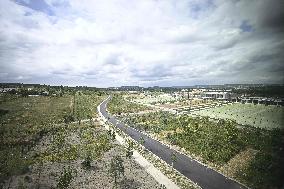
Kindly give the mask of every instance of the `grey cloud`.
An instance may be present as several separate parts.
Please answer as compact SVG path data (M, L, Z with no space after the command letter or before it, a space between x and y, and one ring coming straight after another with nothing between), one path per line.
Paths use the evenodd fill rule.
M174 43L191 43L195 42L200 41L203 39L200 36L191 34L184 34L176 36L174 38L169 40L169 42Z
M224 76L235 76L242 72L247 72L254 69L255 67L256 66L247 61L236 61L234 62L222 61L217 64L216 65L215 69L221 71L219 75L218 75L219 77Z
M240 79L244 77L246 79L249 75L252 79L252 75L256 78L258 78L262 76L262 75L266 75L270 77L270 79L276 78L283 75L284 71L284 67L283 63L282 63L284 59L283 55L278 54L275 52L276 53L271 53L263 52L263 54L259 54L262 52L254 52L256 53L250 55L242 60L236 61L222 61L215 63L213 67L216 69L214 70L217 74L216 76L221 77L225 76L236 77Z
M13 0L20 5L25 6L36 11L39 11L49 15L54 15L54 13L51 7L43 0L31 0L27 1L23 0Z
M131 70L132 75L135 77L143 80L147 80L147 81L163 79L168 77L176 75L172 72L171 68L166 66L162 64L158 64L158 65L151 66L150 68L142 69L137 69L135 68Z
M84 75L90 76L94 76L98 75L98 71L96 70L92 70L94 69L90 70L86 72L84 72Z
M112 53L114 54L109 54L108 57L105 58L104 62L105 64L114 65L119 65L120 63L120 59L119 59L121 54L119 53Z
M250 60L251 63L259 63L270 62L274 62L272 61L276 59L274 58L279 58L276 56L279 56L279 54L277 53L272 53L268 54L267 52L263 52L262 54L257 54L251 57ZM284 57L280 55L281 56L282 59Z
M283 31L284 27L284 1L280 0L275 0L271 1L266 1L266 2L262 8L262 11L259 11L260 16L259 17L260 20L259 21L261 26L266 28L278 29L282 31Z
M220 42L216 42L216 44L213 44L213 49L218 50L222 50L231 48L235 46L239 41L238 39L234 38L235 39L226 40L228 41L224 40L225 41L221 40Z

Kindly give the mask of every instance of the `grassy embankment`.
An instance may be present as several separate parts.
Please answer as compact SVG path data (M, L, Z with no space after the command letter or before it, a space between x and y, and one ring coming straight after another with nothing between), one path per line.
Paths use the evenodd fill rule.
M234 120L238 123L243 125L247 125L268 129L280 128L284 129L284 124L283 126L284 120L283 116L284 114L284 107L278 107L273 105L267 106L263 105L245 104L233 104L231 105L227 105L219 107L211 108L206 110L202 110L194 112L194 114L197 114L203 116L208 116L214 118L229 119Z

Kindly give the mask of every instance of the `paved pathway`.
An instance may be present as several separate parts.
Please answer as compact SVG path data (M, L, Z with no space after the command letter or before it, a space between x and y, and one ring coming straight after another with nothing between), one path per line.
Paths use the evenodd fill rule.
M144 140L144 146L153 153L162 159L171 166L171 157L174 152L176 154L177 160L174 164L174 168L191 180L196 183L200 186L205 189L241 189L239 188L245 189L246 187L235 181L228 178L212 169L209 168L195 160L188 157L174 150L151 138L132 128L125 125L118 120L114 117L109 114L106 110L106 106L111 97L109 97L101 104L99 109L103 116L109 120L112 124L123 131L135 140L138 141L142 136Z

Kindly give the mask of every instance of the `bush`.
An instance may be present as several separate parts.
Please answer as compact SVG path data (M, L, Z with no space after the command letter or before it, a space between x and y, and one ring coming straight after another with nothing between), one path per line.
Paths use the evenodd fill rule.
M64 115L63 120L64 118L64 123L68 124L69 123L76 121L75 120L74 116L70 114L66 115Z
M115 189L117 187L118 179L122 177L123 175L124 177L124 168L123 161L121 157L122 156L117 155L115 156L111 159L110 168L109 166L109 171L110 175L114 178Z
M67 189L76 175L77 174L76 170L74 170L69 167L66 168L64 167L63 171L60 176L58 180L57 188L60 189Z

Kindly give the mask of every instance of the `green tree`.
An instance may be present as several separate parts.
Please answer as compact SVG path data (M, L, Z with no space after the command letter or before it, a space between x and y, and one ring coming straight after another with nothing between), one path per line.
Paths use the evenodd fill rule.
M139 139L139 143L142 145L144 145L145 141L145 139L141 136Z
M114 141L116 137L116 135L115 131L110 129L109 131L108 129L108 134L111 140Z
M87 147L86 151L85 152L85 157L83 162L82 163L83 167L87 169L91 167L91 164L93 159L92 158L92 153L91 149Z
M133 141L127 140L126 155L126 156L129 160L133 154L134 143L132 142Z
M117 155L115 156L111 159L111 161L109 171L110 175L114 178L114 188L117 188L118 180L120 178L123 176L124 176L124 168L123 161L121 157L122 156Z

